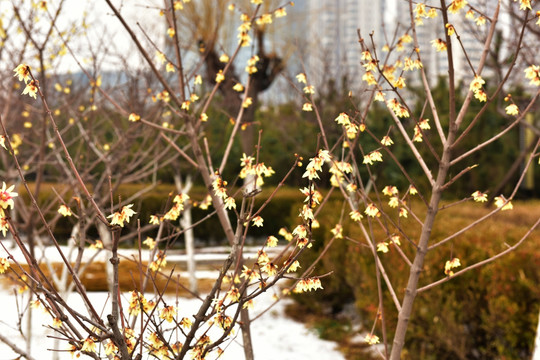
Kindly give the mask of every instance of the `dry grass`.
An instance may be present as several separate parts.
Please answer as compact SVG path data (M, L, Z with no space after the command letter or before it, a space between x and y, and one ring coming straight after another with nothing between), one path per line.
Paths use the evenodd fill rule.
M180 296L191 296L188 290L189 284L188 278L179 275L181 270L177 267L168 266L158 273L151 272L148 278L147 285L145 291L149 293L153 291L178 294ZM121 260L119 266L120 282L120 287L121 291L141 290L144 277L146 273L146 263L141 264L130 260ZM103 261L90 263L80 277L82 283L87 291L107 291L107 278L106 265ZM21 283L17 276L22 272L16 266L12 266L7 276L0 277L0 285L7 288L19 287ZM209 292L214 283L214 279L203 278L198 280L199 293ZM55 263L53 266L55 272L59 275L64 266L60 263ZM45 276L50 277L50 272L46 266L42 264L41 269ZM25 272L29 270L28 265L21 265Z

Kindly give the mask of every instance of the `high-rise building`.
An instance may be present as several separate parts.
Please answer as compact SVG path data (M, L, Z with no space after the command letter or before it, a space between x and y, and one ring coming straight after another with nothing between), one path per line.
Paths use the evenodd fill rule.
M386 54L381 51L384 46L391 42L397 27L398 37L407 31L412 35L410 28L410 9L408 0L312 0L308 2L309 26L309 38L312 45L309 53L308 68L314 84L319 84L334 80L339 84L346 78L351 88L360 83L363 72L361 65L361 47L359 43L358 29L366 45L372 50L374 44L380 59ZM467 53L465 54L456 37L452 37L454 69L457 80L471 81L473 72L471 66L476 69L480 59L486 32L489 26L489 22L482 26L477 26L474 19L466 19L464 15L468 8L466 7L457 14L450 14L449 20L455 28ZM445 26L439 11L437 17L423 19L423 24L416 27L421 57L428 77L435 82L439 75L448 75L448 62L446 52L438 52L432 44L433 40L445 38ZM470 0L471 5L485 10L485 14L492 15L496 1L480 0ZM396 60L398 56L410 56L412 45L402 53L397 52L392 55L391 60ZM439 6L440 3L427 0L425 5ZM480 14L476 13L474 17L478 18Z
M332 80L339 82L346 78L349 82L357 80L361 66L360 61L362 48L359 43L359 34L370 45L370 34L373 33L375 43L381 43L383 36L383 20L386 8L385 6L386 0L312 0L308 3L309 25L309 32L308 37L312 45L307 64L315 83L319 83Z

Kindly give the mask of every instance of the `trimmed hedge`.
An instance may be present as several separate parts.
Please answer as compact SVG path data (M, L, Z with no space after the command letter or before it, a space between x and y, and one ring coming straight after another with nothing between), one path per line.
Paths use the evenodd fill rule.
M496 261L419 294L410 320L403 359L522 359L531 357L540 306L540 293L537 288L540 281L540 251L538 247L540 231L536 230L517 250ZM358 227L345 217L343 233L359 243L342 239L335 242L316 269L314 274L322 274L333 271L332 275L323 279L324 290L294 297L305 307L315 312L339 312L346 303L353 301L364 322L365 329L369 332L377 313L378 300L374 260L370 249L366 246ZM475 263L499 252L518 241L537 218L540 203L532 202L514 204L514 211L500 213L454 240L428 253L420 282L420 287L444 277L444 265L447 260L458 256L463 267ZM477 204L466 204L441 211L433 230L432 244L491 210ZM309 263L332 237L330 230L339 222L341 202L327 205L319 217L321 228L314 234L318 246L304 256L302 263ZM391 245L387 254L378 252L399 298L402 299L410 269ZM390 340L397 322L397 312L389 295L385 290L385 319ZM410 218L400 220L411 239L418 239L420 229L417 222ZM402 238L401 248L412 260L413 248ZM372 228L376 239L384 240L386 236L376 224ZM376 332L382 338L379 325Z

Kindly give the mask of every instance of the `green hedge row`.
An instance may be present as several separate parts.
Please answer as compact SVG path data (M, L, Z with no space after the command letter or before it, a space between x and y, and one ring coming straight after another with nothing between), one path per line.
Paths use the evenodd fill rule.
M291 227L295 222L304 197L299 190L288 187L283 187L277 192L275 197L267 204L260 214L264 220L264 227L251 227L247 235L252 239L260 239L270 235L276 235L281 227ZM171 204L173 198L177 193L173 184L162 184L143 194L134 202L134 209L137 213L128 226L135 226L136 219L140 219L141 227L149 223L150 215L163 214L168 210L167 203ZM194 227L195 237L202 242L225 244L226 240L216 215ZM53 227L54 234L60 239L67 239L71 231L74 218L61 218ZM128 184L120 187L114 194L115 199L126 199L141 190L144 185ZM45 203L57 197L52 188L60 189L62 185L48 184L42 187L39 203ZM196 203L202 202L208 193L206 188L199 186L192 189L189 194L192 201ZM193 223L204 218L213 211L213 206L204 211L195 205L192 209ZM271 194L271 189L263 189L263 191L255 197L254 212L258 209ZM29 198L21 187L20 191L21 197L25 202L29 203ZM236 223L236 215L234 211L229 211L231 221L234 227ZM52 219L59 204L52 207L52 212L48 217ZM241 195L235 196L238 209L242 200ZM65 196L66 202L73 196L68 192ZM177 228L180 221L176 221L171 224Z
M471 271L419 294L410 320L403 359L522 359L531 357L540 306L540 251L538 245L540 231L536 230L517 250L483 267ZM364 331L370 331L377 314L378 301L374 259L357 225L344 218L342 232L350 238L336 241L315 270L316 274L334 273L323 279L324 290L294 297L304 307L318 313L339 313L345 304L353 302L363 321ZM538 201L516 204L513 211L500 213L488 221L428 254L420 282L420 287L443 277L445 261L457 256L461 261L462 267L473 264L499 252L518 241L536 219L540 205ZM433 231L433 243L444 238L448 233L459 229L490 210L477 204L449 208L441 212ZM306 263L314 259L331 239L330 231L340 220L342 203L334 202L323 209L319 218L322 227L315 233L315 251L306 253L302 261ZM387 254L378 252L400 300L403 296L410 268L391 245ZM385 319L390 340L397 321L397 312L387 291L385 291ZM412 239L418 239L420 229L417 223L410 217L400 222ZM387 235L374 223L372 227L375 239L384 239ZM402 239L401 249L412 259L414 249ZM375 331L382 340L381 330L379 325Z

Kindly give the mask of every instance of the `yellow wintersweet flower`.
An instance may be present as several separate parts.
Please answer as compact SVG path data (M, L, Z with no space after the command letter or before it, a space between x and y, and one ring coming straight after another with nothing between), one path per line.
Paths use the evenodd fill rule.
M371 217L378 217L380 216L380 212L378 208L372 203L366 207L366 208L364 212L367 215Z
M174 28L170 27L169 27L167 31L168 36L171 38L173 38L175 36L175 32Z
M446 275L451 276L454 274L452 270L454 268L461 266L460 260L458 258L454 258L451 260L446 261L445 265L445 269L444 271Z
M175 68L173 64L169 62L168 62L166 66L166 71L169 72L175 72Z
M378 91L375 95L374 100L377 101L383 101L383 102L385 101L384 96L385 96L383 92L382 91Z
M4 274L10 267L10 264L8 259L6 258L0 258L0 274Z
M202 84L202 76L200 75L196 75L194 82L195 85L199 85Z
M381 242L377 244L377 250L378 252L387 253L389 251L388 244L385 242Z
M5 186L7 186L5 182L3 182L2 187L0 190L0 207L3 209L7 209L9 206L12 210L14 206L14 202L13 198L18 196L18 193L12 191L15 187L15 185L13 185L8 188Z
M313 290L322 289L323 289L321 282L319 278L310 278L308 279L303 279L298 282L295 287L294 292L299 293Z
M470 88L471 91L476 91L480 90L485 83L485 82L480 75L475 75L474 79L471 81Z
M377 83L376 79L372 72L368 71L362 76L362 80L366 82L369 85L376 85Z
M223 72L224 71L220 70L219 71L216 75L215 81L217 82L215 83L221 83L225 78L223 74Z
M448 36L451 36L455 34L455 29L453 25L448 23L444 26L446 27Z
M515 104L509 104L505 109L506 113L509 115L518 115L519 113L519 109L517 105Z
M375 335L371 334L367 334L364 340L367 344L372 345L379 343L379 337Z
M125 226L124 225L124 221L129 223L130 218L137 213L130 208L134 205L130 204L126 206L123 206L122 210L119 212L115 212L115 213L108 216L108 218L112 218L111 223L111 225L118 225L121 227Z
M307 84L307 82L306 75L303 73L299 73L296 77L297 81L301 83Z
M227 210L231 210L236 208L236 204L234 198L232 197L228 197L228 198L224 200L224 208Z
M487 200L487 194L479 191L475 191L471 196L472 196L475 202L486 202Z
M363 161L364 164L374 165L372 164L376 161L381 162L383 161L382 156L382 154L377 150L374 151L364 156Z
M494 203L496 207L501 208L501 211L509 210L513 209L513 206L510 200L509 202L503 195L499 195L501 196L495 197L495 203Z
M399 89L406 87L405 80L404 78L400 76L393 84L393 86Z
M95 343L93 339L89 337L82 342L81 351L92 352L96 352L96 347Z
M332 230L331 228L331 233L334 235L336 239L342 239L343 237L343 228L341 224L336 224L334 228Z
M308 85L303 88L304 93L309 94L313 94L315 93L315 89L313 85Z
M373 60L372 59L371 53L367 50L365 51L363 51L361 55L361 60L369 61Z
M147 246L150 249L154 249L156 245L156 241L152 238L151 237L147 237L143 242L143 244Z
M480 17L476 18L475 22L477 25L478 26L482 26L486 24L486 18L483 16L478 16Z
M105 355L111 355L117 352L118 350L117 346L111 341L108 341L105 345Z
M446 42L439 38L431 41L433 47L435 47L437 52L441 52L446 50L447 49L447 45Z
M347 113L341 112L335 119L336 123L340 124L341 125L346 126L350 125L350 119Z
M398 197L394 196L392 196L389 201L388 203L391 208L395 208L399 205L399 201Z
M394 143L392 139L388 136L384 136L381 140L381 144L385 146L390 146Z
M530 0L520 0L520 10L532 10L531 5L531 4ZM515 3L518 0L514 0Z
M474 19L474 11L471 9L469 9L466 13L465 17L468 19L472 19L470 20Z
M58 210L58 214L59 212L62 216L67 217L72 215L72 213L69 207L64 204L62 204Z
M244 86L242 84L238 83L237 83L233 86L233 90L237 91L238 92L243 92L244 90Z
M247 108L251 105L253 101L251 97L248 97L243 101L242 106L242 107Z
M372 60L362 65L365 69L367 71L373 71L377 70L377 61L373 59Z
M129 116L128 120L132 122L136 122L140 120L140 116L139 115L135 113L131 113Z
M183 10L183 5L181 1L177 0L178 1L174 1L174 10Z
M402 208L399 209L399 217L407 218L408 217L408 213L407 209L406 209L402 207Z
M397 194L398 194L398 190L396 186L385 186L382 191L383 194L387 196L393 196Z
M262 26L260 25L271 24L272 22L272 15L267 13L265 14L263 14L259 17L255 21L257 25Z
M449 7L448 6L448 11L452 13L456 13L461 9L467 5L467 1L463 0L453 0Z
M311 103L304 103L302 107L302 110L307 112L312 111L313 111L313 108Z
M274 236L268 236L267 239L266 246L269 247L276 247L278 244L278 239Z
M484 90L480 89L480 90L475 91L474 95L476 99L477 99L481 102L486 102L487 100L487 95Z
M427 15L426 9L424 3L417 3L415 7L414 12L416 13L416 17L426 17Z
M278 18L285 17L287 14L286 9L282 7L277 9L274 12L275 17Z
M161 51L156 51L156 58L157 60L160 64L164 64L166 60L166 58L164 54L165 53L159 52Z
M24 64L20 64L14 69L15 75L13 76L18 76L18 80L27 83L30 81L30 68L28 65Z
M263 222L264 220L261 216L257 216L252 219L252 221L254 226L261 227L263 226Z
M357 210L356 210L349 212L349 215L353 221L357 222L361 220L363 217L361 213Z
M228 55L227 54L223 54L219 57L219 61L223 63L226 63L230 61L228 60L230 60Z
M28 94L29 96L35 98L33 99L37 99L37 95L38 89L36 82L37 81L31 80L26 86L22 93L22 95Z
M160 311L159 318L163 319L170 323L171 322L173 321L175 316L176 316L176 308L173 306L166 306Z
M540 86L540 66L535 65L531 65L524 70L525 74L525 77L530 80L530 84L538 86Z

